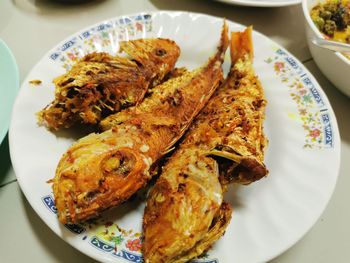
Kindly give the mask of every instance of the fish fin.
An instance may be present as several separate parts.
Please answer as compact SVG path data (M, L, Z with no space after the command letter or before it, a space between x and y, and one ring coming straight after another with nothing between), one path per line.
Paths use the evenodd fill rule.
M252 61L254 54L252 36L252 26L248 26L243 32L231 32L230 52L232 64L235 64L236 61L241 58L242 60L247 54Z
M237 183L241 184L246 185L261 179L267 175L268 171L264 163L260 161L254 156L241 155L228 146L222 146L221 145L222 149L213 149L207 153L209 155L223 158L228 160L224 169L226 173L220 173L220 182L224 185L231 183ZM225 165L223 161L221 165Z
M217 48L217 51L214 57L210 59L208 64L210 64L211 61L216 61L218 60L222 62L224 61L226 51L229 45L228 27L226 21L225 19L222 28L220 40L219 44Z
M238 165L233 169L228 170L232 172L227 172L224 176L219 179L222 184L227 184L232 182L244 185L247 185L259 180L268 175L268 171L264 163L261 162L256 158L252 156L248 156L243 158L242 159L239 165ZM237 164L232 164L235 165Z
M227 159L228 159L238 164L241 163L241 162L244 157L241 155L234 153L226 151L214 149L210 151L209 151L208 155L211 155L221 157Z
M220 86L222 81L223 81L222 64L224 61L226 51L229 45L228 28L226 20L224 20L219 43L217 47L217 51L213 56L209 58L208 62L198 71L197 75L203 74L201 75L213 74L212 72L220 69L221 79L214 87L214 84L211 91L208 95L203 98L201 105L194 110L192 116L188 118L193 120L193 116L196 116L203 107L204 103L205 105L209 99L218 86ZM180 132L179 137L181 137L185 133L189 126L184 126ZM177 136L171 143L172 146L178 139ZM168 152L168 148L167 150L164 152ZM194 75L193 79L196 77Z

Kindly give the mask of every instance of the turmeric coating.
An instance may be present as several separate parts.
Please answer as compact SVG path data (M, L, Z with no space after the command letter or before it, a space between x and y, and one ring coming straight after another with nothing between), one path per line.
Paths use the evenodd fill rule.
M164 78L173 68L180 54L180 49L174 41L158 38L156 39L143 39L120 42L120 52L126 53L126 56L113 56L106 53L92 53L85 56L79 61L66 73L54 79L55 89L55 99L51 103L38 113L39 123L44 125L51 129L56 130L63 128L68 128L77 123L88 124L98 124L100 120L109 115L118 112L122 109L135 105L141 102L149 88L153 87L160 83Z
M225 81L216 91L208 103L194 121L182 142L163 168L163 172L150 192L144 214L143 227L144 240L142 249L145 263L186 262L200 255L211 247L213 243L223 235L231 219L232 207L223 201L223 194L228 183L249 184L267 175L267 170L263 162L266 139L263 132L264 113L266 102L262 86L256 76L253 67L253 51L251 33L251 27L242 33L236 32L231 34L231 57L232 65L228 76Z
M101 122L101 126L105 131L100 134L91 134L81 139L70 147L59 162L53 182L53 189L59 220L63 223L76 223L97 216L104 210L117 205L131 197L136 191L145 186L152 176L150 170L163 155L167 153L186 131L194 118L205 105L215 90L221 83L223 79L222 65L228 44L227 27L225 23L222 33L221 38L216 54L202 67L191 72L184 72L178 77L173 78L153 89L152 94L139 104L112 115Z

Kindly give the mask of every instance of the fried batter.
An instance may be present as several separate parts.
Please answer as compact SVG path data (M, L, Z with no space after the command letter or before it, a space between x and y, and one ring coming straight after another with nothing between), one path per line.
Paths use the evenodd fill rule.
M55 98L53 102L38 113L39 123L46 125L50 129L57 130L61 128L68 128L76 123L91 124L97 124L103 118L124 108L140 103L148 89L153 87L161 82L166 75L172 70L180 54L180 49L174 41L159 38L157 39L141 39L124 42L120 42L120 52L124 52L127 56L112 56L106 53L92 53L85 56L79 61L66 73L54 79L55 89Z
M63 223L75 223L95 216L105 209L115 206L126 200L148 182L151 177L150 169L180 138L187 129L194 118L207 102L215 90L221 83L223 79L222 65L228 44L227 28L225 23L222 33L221 40L216 53L204 66L192 72L185 73L179 77L173 78L154 89L152 94L137 106L129 108L119 113L110 116L100 124L106 131L100 134L92 134L79 140L65 153L59 162L53 182L53 189L59 220Z
M231 55L232 65L228 76L222 86L218 89L205 107L197 117L179 147L166 164L160 177L150 192L145 210L143 224L144 241L142 250L146 263L179 262L186 262L200 255L210 248L212 244L222 236L231 219L232 208L223 201L223 194L227 184L233 182L247 184L259 179L268 173L263 163L264 149L266 142L262 127L266 102L261 84L255 75L252 64L253 52L251 34L252 29L248 28L244 33L232 33L231 40ZM219 160L212 156L221 156ZM228 159L222 164L222 158Z

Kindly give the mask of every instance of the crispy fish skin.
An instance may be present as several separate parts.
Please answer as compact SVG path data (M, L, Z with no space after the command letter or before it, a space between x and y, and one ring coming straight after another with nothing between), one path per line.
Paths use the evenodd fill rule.
M254 71L253 64L252 27L248 27L243 33L239 32L232 32L231 35L230 47L232 66L228 75L223 84L217 89L212 98L196 119L190 129L183 144L198 145L210 155L214 156L223 157L219 162L220 168L220 179L222 186L233 182L243 184L249 184L266 176L268 172L264 163L264 150L267 144L267 140L263 130L263 122L265 118L265 113L266 101L263 88Z
M117 56L113 56L106 53L94 53L88 54L80 60L66 73L54 79L55 89L55 99L38 114L39 123L46 125L50 129L57 130L61 128L68 128L76 123L91 124L97 124L104 117L110 114L115 113L124 108L137 104L142 101L147 90L159 84L162 80L173 68L180 54L180 49L175 42L168 39L156 38L158 39L143 39L120 42L120 52L126 53L128 57Z
M143 227L144 240L142 250L146 263L171 262L186 262L198 256L210 248L213 243L222 236L231 219L232 208L223 201L223 193L228 183L234 182L246 184L265 176L267 171L263 162L263 152L266 142L262 129L262 121L264 117L264 109L266 102L261 85L254 72L252 65L253 52L252 47L251 33L252 29L248 28L244 33L233 33L231 39L231 55L232 65L228 76L223 84L216 91L208 103L197 117L179 147L166 164L161 175L150 192L144 214ZM212 158L214 155L230 159L224 165L220 165L220 160ZM255 164L250 166L246 164Z
M228 204L224 206L228 213L223 217L225 222L221 227L217 227L208 235L210 228L215 226L214 220L220 212L223 201L223 190L220 184L218 166L215 160L205 155L205 152L195 146L190 147L180 147L165 166L163 172L150 192L148 198L144 215L143 226L144 241L143 244L143 255L146 263L161 262L185 262L201 254L208 249L213 242L222 235L231 217L231 208ZM204 241L205 236L207 241Z
M110 116L100 124L107 130L99 134L92 134L79 140L65 153L59 162L53 182L53 189L59 220L63 223L76 223L98 215L101 211L119 204L127 199L148 182L151 177L150 169L174 144L183 134L194 118L206 103L215 90L221 83L223 79L222 65L228 44L227 28L225 23L217 53L201 68L192 72L185 73L179 77L171 79L157 87L150 96L137 106L129 108L121 112Z
M207 115L207 118L199 117L198 123L203 123L207 122L211 127L209 132L212 133L215 139L209 144L212 150L210 152L212 155L221 157L230 161L220 163L221 167L220 180L222 185L226 185L232 182L247 185L268 175L268 171L264 163L264 152L268 142L263 129L263 123L265 119L265 110L267 102L262 85L255 73L253 66L253 54L252 27L248 27L244 32L232 32L230 46L232 64L234 65L229 74L224 84L218 89L217 94L214 98L204 110L202 116ZM220 119L214 117L220 115Z

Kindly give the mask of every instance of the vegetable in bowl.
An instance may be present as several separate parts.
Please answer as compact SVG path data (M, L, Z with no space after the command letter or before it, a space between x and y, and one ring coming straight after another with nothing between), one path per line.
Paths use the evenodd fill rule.
M339 14L342 14L341 18L343 22L348 20L349 14L345 14L345 12L349 13L350 5L350 0L302 0L302 6L306 24L306 33L307 41L310 51L315 62L325 76L340 90L345 94L350 97L350 88L348 78L350 75L350 58L344 53L336 52L320 47L313 43L313 39L318 38L323 38L340 42L346 43L346 38L348 23L346 26L334 31L332 35L327 35L322 29L322 22L326 23L327 19L339 23ZM342 37L342 40L337 40ZM330 13L324 12L329 11Z
M324 34L326 38L336 41L350 44L350 0L330 0L318 4L311 9L310 14L312 20L319 30Z

